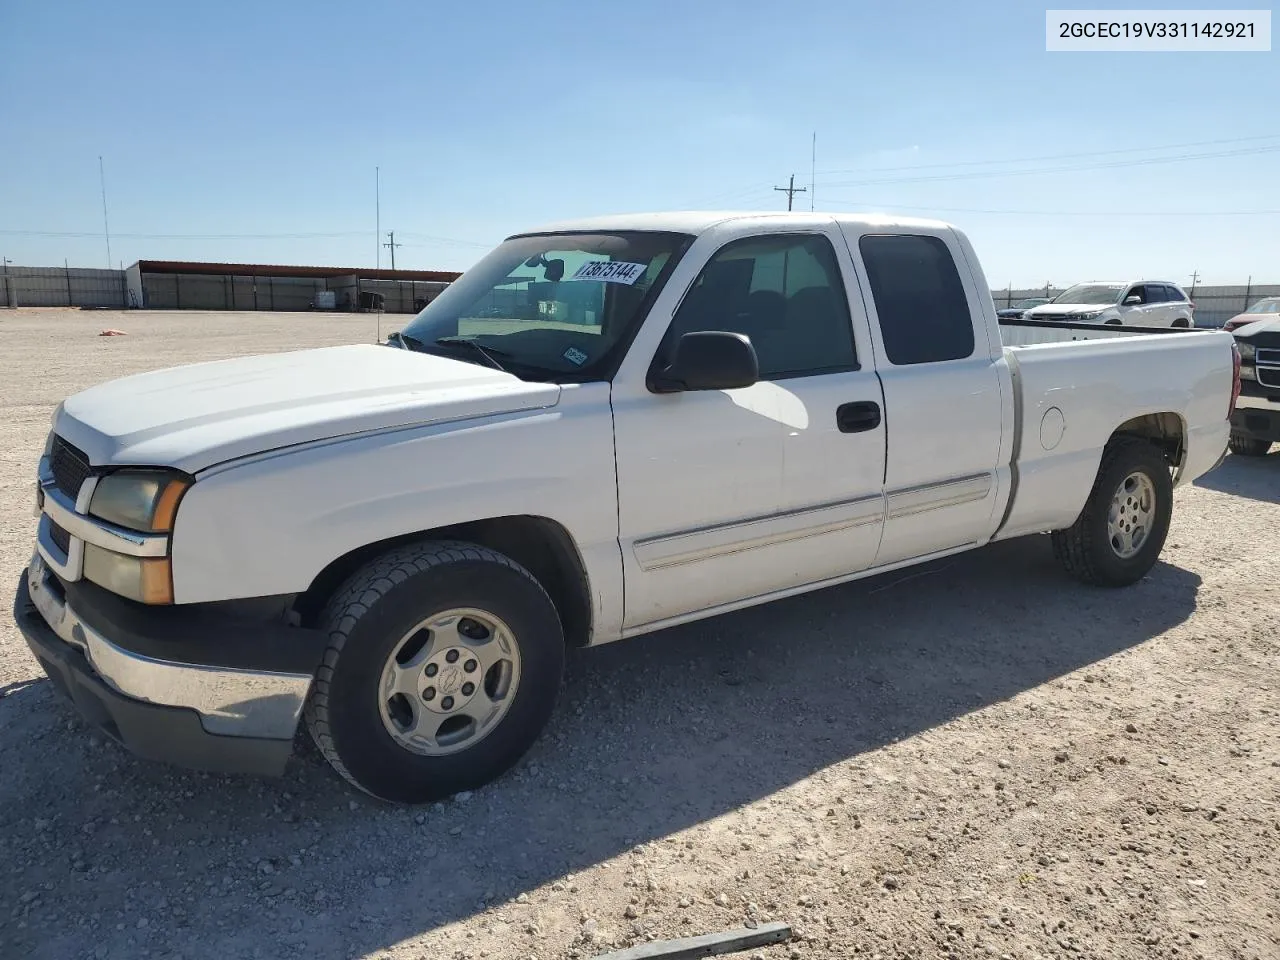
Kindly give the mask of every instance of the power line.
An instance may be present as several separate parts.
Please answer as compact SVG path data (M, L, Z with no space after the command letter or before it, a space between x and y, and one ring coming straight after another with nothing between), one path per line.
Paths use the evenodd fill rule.
M1241 150L1179 155L1171 157L1149 158L1093 164L1086 164L1023 170L990 171L910 177L870 179L832 182L830 186L849 186L890 185L925 182L939 182L1064 173L1143 166L1208 159L1255 155L1280 151L1280 144L1270 146Z
M907 210L1002 215L1106 217L1125 216L1149 216L1153 217L1174 216L1182 217L1205 216L1271 216L1280 215L1280 209L1267 209L1224 211L1126 211L1116 210L1094 211L1068 210L1019 210L980 208L959 208L933 205L917 206L903 204L842 200L827 200L826 203L846 207L855 207L869 211L875 208Z
M797 188L794 185L795 175L791 174L788 187L779 187L775 186L773 190L787 193L788 198L787 209L789 213L792 209L793 198L796 193L807 192L805 187Z
M243 240L266 239L323 239L366 235L364 230L352 231L305 233L216 234L162 234L140 233L117 233L115 238L136 239L191 240ZM101 236L95 232L69 231L47 231L0 229L0 235L72 239L79 238L95 238Z
M891 167L851 168L832 170L824 170L824 174L893 172L1002 164L1012 164L1082 158L1189 148L1193 147L1255 142L1280 138L1280 133L1262 136L1189 142L1177 144L1070 153L1019 158L1011 158L912 165Z

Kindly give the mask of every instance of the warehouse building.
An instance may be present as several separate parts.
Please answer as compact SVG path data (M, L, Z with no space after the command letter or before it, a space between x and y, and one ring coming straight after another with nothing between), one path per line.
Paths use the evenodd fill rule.
M416 313L461 274L449 271L390 270L326 267L143 260L125 269L125 296L129 307L170 310L242 310L297 311L310 310L367 311L380 309L392 313Z

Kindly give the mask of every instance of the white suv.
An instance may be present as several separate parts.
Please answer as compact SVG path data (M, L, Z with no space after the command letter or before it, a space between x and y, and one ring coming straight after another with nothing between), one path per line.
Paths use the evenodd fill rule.
M1194 305L1182 288L1169 281L1092 281L1073 285L1048 303L1025 311L1024 320L1049 320L1162 327L1194 327Z

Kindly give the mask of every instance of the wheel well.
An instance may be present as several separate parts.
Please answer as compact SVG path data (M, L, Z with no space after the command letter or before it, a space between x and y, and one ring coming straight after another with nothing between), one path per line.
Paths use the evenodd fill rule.
M590 587L584 565L572 538L562 525L544 517L518 515L485 519L420 531L363 546L333 561L318 574L306 591L295 598L294 607L304 625L313 623L328 599L352 572L376 556L405 543L421 540L457 539L488 547L509 557L529 570L547 592L559 613L567 642L573 646L585 646L590 640L592 612Z
M1123 423L1113 432L1111 440L1124 436L1146 439L1160 449L1170 467L1176 469L1181 465L1185 443L1185 427L1182 419L1177 413L1163 412L1139 416Z

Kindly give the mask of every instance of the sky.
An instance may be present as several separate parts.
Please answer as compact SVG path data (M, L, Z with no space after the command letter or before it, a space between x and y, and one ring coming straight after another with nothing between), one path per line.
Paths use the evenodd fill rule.
M386 231L396 230L398 268L464 269L508 234L576 216L672 209L785 210L787 195L772 189L794 176L818 210L891 212L949 220L971 236L993 288L1143 276L1185 283L1280 282L1280 53L1047 53L1044 6L1027 3L700 0L627 2L326 2L322 0L205 4L0 1L0 256L22 265L107 266L99 158L105 175L112 265L148 258L366 267L390 262Z

